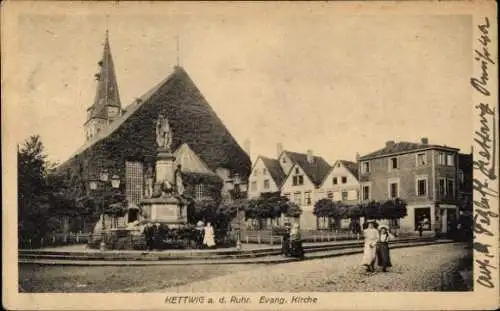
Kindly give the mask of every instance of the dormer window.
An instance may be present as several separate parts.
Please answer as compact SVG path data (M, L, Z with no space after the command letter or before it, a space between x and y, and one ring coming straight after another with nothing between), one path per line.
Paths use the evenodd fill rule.
M295 168L295 174L299 174L300 172L299 168L297 168L299 167Z

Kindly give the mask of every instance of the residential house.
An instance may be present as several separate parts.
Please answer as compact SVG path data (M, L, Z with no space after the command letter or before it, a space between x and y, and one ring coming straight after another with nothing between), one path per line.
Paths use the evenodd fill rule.
M420 143L388 141L385 146L381 149L361 157L359 165L359 178L361 189L361 202L376 201L383 201L396 198L404 199L407 203L408 215L400 221L401 231L413 231L417 229L418 222L425 221L426 225L424 231L448 232L450 225L456 221L458 213L456 202L457 194L457 167L459 159L458 153L459 149L441 145L430 145L427 138L422 138Z
M259 156L253 166L249 179L248 186L248 197L250 199L259 197L262 193L279 192L285 179L285 173L279 161L280 160Z
M326 198L330 199L336 202L340 201L346 204L359 204L359 196L360 186L358 178L358 165L357 163L345 160L339 160L335 162L330 171L324 179L320 187L317 192L316 201ZM331 225L327 219L318 219L318 223L317 225L318 229L328 229ZM342 228L349 225L349 220L342 220L340 224Z
M303 212L300 218L300 224L303 229L315 229L317 226L317 221L313 212L314 204L317 199L317 193L324 179L331 169L330 165L321 157L313 155L310 149L306 154L287 151L283 151L280 155L278 160L286 174L286 177L281 188L281 193L291 201L297 204L302 208Z

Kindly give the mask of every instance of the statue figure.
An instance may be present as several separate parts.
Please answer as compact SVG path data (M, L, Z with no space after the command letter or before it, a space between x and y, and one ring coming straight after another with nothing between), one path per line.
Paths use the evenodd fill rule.
M177 165L177 169L176 169L174 174L174 178L176 185L176 191L179 196L182 196L184 192L184 186L182 178L181 165Z
M146 198L150 198L153 196L154 176L153 170L151 166L148 166L147 170L146 171L146 192L145 196Z
M175 190L171 183L165 180L165 181L155 183L152 197L155 198L161 197L165 198L173 196L175 192L173 191Z
M171 151L172 138L172 131L169 126L168 121L164 116L163 114L159 114L159 116L156 122L156 140L159 148L164 149L168 151Z

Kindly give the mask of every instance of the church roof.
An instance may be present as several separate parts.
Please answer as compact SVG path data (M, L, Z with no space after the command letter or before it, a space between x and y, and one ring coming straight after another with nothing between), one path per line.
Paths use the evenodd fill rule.
M90 111L87 121L94 118L98 118L107 119L107 107L111 106L121 108L121 104L118 87L115 71L108 38L108 34L106 31L106 36L104 46L102 59L98 64L100 68L99 72L95 76L97 82L96 93L93 105L88 108Z
M154 123L161 112L166 117L173 132L172 150L175 150L185 143L212 171L219 167L227 168L239 173L242 177L246 177L250 174L251 163L250 159L234 138L208 103L187 73L182 67L176 66L170 75L126 108L124 114L105 129L84 144L69 160L99 145L109 141L120 149L125 150L133 145L156 150Z

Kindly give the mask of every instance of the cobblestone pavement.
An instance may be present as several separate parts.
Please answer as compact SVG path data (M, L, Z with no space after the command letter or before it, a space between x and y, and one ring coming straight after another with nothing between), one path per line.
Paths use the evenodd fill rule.
M336 291L436 291L441 290L442 275L451 271L457 266L460 259L465 257L468 251L463 244L456 243L452 244L436 245L391 250L391 259L394 266L386 273L379 272L368 274L359 265L362 255L354 255L300 262L294 262L285 264L255 267L244 271L238 271L234 273L175 287L169 287L162 290L164 292L204 292L208 291L213 292L279 292L283 291L290 292L313 291L325 292Z

